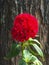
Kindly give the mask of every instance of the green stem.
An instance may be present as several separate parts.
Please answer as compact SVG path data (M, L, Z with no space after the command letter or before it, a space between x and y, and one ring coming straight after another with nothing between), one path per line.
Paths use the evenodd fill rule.
M23 58L23 42L21 45L22 56Z

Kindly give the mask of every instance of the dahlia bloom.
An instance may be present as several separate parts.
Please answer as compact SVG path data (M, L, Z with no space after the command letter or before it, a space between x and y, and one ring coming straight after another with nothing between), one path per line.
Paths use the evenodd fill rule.
M13 40L15 40L21 42L27 41L29 38L34 38L38 31L38 24L37 19L33 16L29 14L25 13L21 14L20 14L16 16L14 20L13 25L11 32L11 33Z

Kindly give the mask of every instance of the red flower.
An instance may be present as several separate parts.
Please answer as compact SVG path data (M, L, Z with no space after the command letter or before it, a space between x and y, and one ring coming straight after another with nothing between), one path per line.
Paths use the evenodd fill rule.
M11 32L12 36L13 39L18 41L23 42L27 40L31 37L32 38L34 38L38 31L38 24L37 19L33 16L29 14L25 13L23 14L19 14L19 15L15 17L13 25Z

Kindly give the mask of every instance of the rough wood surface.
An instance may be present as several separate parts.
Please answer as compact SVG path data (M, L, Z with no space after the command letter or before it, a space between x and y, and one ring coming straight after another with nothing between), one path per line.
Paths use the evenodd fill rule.
M4 58L3 58L7 53L9 50L10 45L12 42L10 35L10 30L13 24L12 25L13 22L13 18L14 20L15 15L17 15L21 13L26 12L34 15L38 18L39 26L39 39L43 46L42 50L43 50L45 54L46 60L44 63L44 65L49 65L49 0L11 0L13 1L9 0L0 0L0 65L17 65L18 60L19 56L16 58L14 58L8 61L4 60Z

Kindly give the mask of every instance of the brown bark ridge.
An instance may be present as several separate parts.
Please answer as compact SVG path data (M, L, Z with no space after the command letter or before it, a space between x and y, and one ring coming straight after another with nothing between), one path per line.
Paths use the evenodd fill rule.
M49 65L49 0L11 0L13 1L9 0L0 0L0 65L18 65L18 59L20 56L13 58L8 61L4 59L4 56L8 53L10 45L12 44L12 38L11 40L10 30L13 24L14 17L19 14L22 13L27 12L25 13L29 13L36 16L38 20L39 26L39 37L38 37L43 47L42 48L43 52L44 50L46 61L45 60L44 65Z

